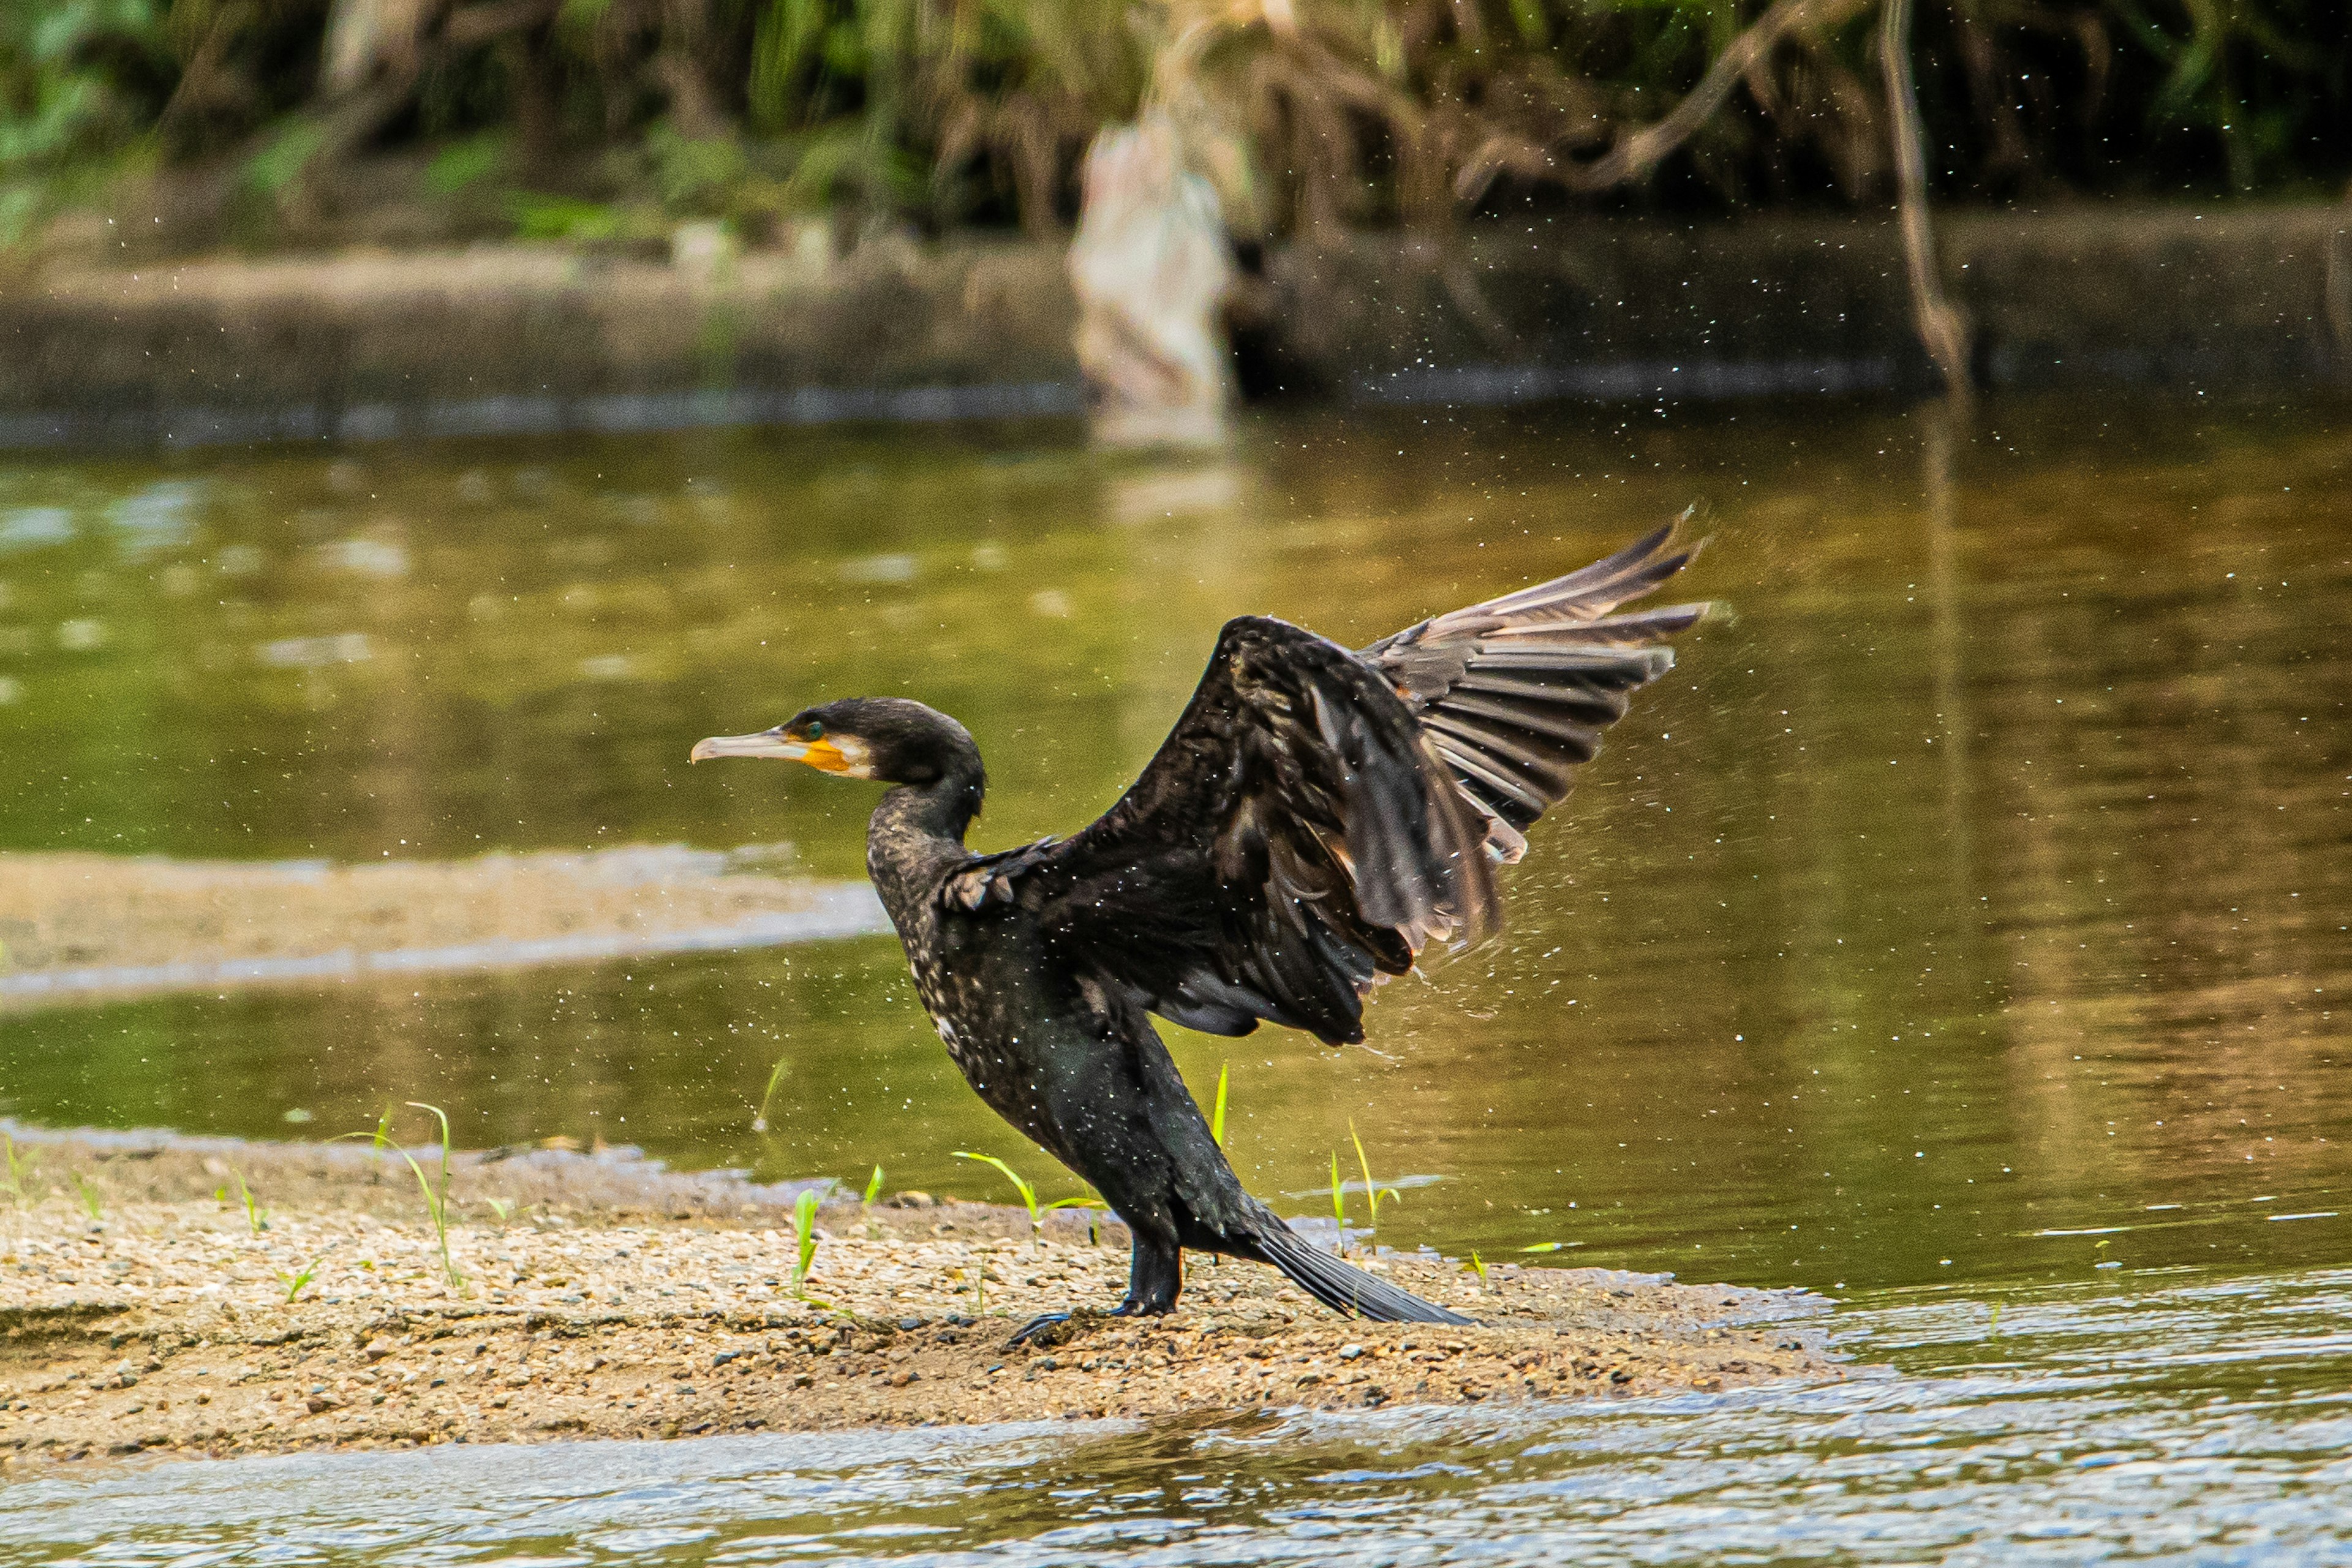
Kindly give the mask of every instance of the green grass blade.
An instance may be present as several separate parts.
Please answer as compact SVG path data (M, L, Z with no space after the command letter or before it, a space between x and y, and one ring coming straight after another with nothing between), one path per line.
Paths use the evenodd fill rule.
M1229 1062L1221 1065L1214 1098L1212 1122L1213 1137L1221 1149L1225 1146L1225 1126L1229 1082Z
M1337 1154L1335 1150L1330 1155L1330 1185L1335 1220L1338 1229L1337 1250L1341 1257L1346 1251L1344 1197Z
M1005 1162L998 1157L966 1151L954 1151L953 1155L957 1158L988 1164L995 1168L1013 1184L1034 1227L1038 1224L1039 1211L1034 1188Z
M1370 1170L1364 1148L1350 1119L1348 1123L1351 1140L1358 1156L1365 1188L1371 1226L1377 1227L1379 1207L1383 1197L1402 1201L1395 1189L1381 1189L1376 1184Z
M816 1249L816 1240L814 1223L819 1205L817 1191L812 1188L803 1190L796 1198L793 1211L797 1254L793 1274L793 1288L796 1294L804 1295L803 1286L812 1268Z

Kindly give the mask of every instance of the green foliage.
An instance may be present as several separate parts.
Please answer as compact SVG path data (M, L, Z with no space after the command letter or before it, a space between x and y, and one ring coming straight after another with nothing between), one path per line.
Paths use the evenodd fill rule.
M1224 1131L1228 1100L1229 1064L1222 1062L1214 1097L1212 1122L1213 1137L1221 1149L1225 1145Z
M861 1203L869 1207L877 1201L884 1180L884 1168L877 1164L874 1167L864 1192Z
M149 0L66 0L61 4L0 5L0 176L59 163L75 155L102 151L137 135L160 104L147 101L135 89L140 78L168 70L169 49L158 13Z
M626 224L623 215L612 205L566 196L518 192L508 197L508 212L520 238L600 242L620 237Z
M326 129L316 121L296 119L275 129L263 147L247 160L243 168L243 181L249 190L265 196L277 196L295 183L326 143Z
M69 1173L69 1181L75 1191L78 1199L90 1221L96 1223L102 1219L102 1194L97 1186L79 1172Z
M1308 0L1220 7L1094 0L562 0L552 27L534 6L473 6L403 44L383 40L341 96L328 69L330 0L20 0L0 6L0 243L26 232L63 193L143 160L232 161L244 193L277 202L347 157L404 146L430 151L420 188L443 200L531 176L509 210L524 237L593 243L658 235L681 217L724 217L751 229L794 212L841 206L937 224L1010 216L1040 232L1066 217L1089 142L1150 101L1176 110L1237 228L1280 235L1339 223L1443 226L1466 211L1579 185L1572 171L1660 118L1767 9L1770 0ZM1942 188L1997 194L2027 182L2165 189L2342 177L2352 161L2352 9L2303 0L1958 0L1922 14L1916 55ZM1790 195L1877 199L1887 167L1867 4L1829 25L1793 28L1650 183L1675 202L1735 205Z
M730 194L743 184L751 170L743 147L732 138L695 139L686 136L666 122L654 125L645 142L656 190L667 212L682 215L719 216L726 211Z
M499 173L509 161L509 138L503 132L490 131L444 146L426 167L425 186L436 195L452 196L480 184Z

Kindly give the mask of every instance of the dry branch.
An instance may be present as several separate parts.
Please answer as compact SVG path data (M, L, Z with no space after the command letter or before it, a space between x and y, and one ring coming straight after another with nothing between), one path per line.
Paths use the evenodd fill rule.
M1881 19L1881 49L1897 178L1899 214L1917 331L1943 379L1948 395L1964 410L1971 395L1967 325L1959 309L1945 294L1937 261L1927 199L1924 134L1910 64L1910 0L1885 0Z
M1689 139L1721 106L1739 81L1760 67L1774 47L1793 30L1835 26L1864 10L1870 0L1780 0L1727 46L1695 88L1664 118L1621 138L1609 152L1587 163L1556 160L1542 149L1493 141L1470 161L1456 178L1456 195L1474 202L1501 173L1522 172L1580 193L1593 193L1643 178Z

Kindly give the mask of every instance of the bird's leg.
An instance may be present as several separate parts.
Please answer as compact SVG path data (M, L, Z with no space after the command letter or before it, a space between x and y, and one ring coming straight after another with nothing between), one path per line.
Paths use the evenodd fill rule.
M1164 1315L1173 1310L1181 1288L1182 1257L1181 1245L1172 1237L1153 1238L1138 1230L1133 1247L1129 1289L1123 1301L1107 1314L1113 1317ZM1006 1348L1021 1343L1052 1326L1070 1321L1073 1314L1066 1310L1040 1314L1024 1323L1007 1339Z
M1125 1299L1111 1315L1162 1315L1173 1310L1182 1286L1181 1247L1176 1239L1150 1237L1139 1228L1134 1234L1129 1289Z

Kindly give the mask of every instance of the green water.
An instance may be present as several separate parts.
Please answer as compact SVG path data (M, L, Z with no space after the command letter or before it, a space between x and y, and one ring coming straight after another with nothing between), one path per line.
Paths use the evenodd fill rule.
M1693 635L1510 878L1507 933L1377 996L1368 1050L1328 1051L1286 1033L1175 1042L1196 1087L1231 1062L1236 1163L1270 1195L1318 1188L1353 1122L1381 1174L1441 1176L1382 1215L1382 1240L1465 1252L1569 1242L1561 1260L1847 1290L2086 1282L2153 1268L2292 1272L2347 1257L2344 993L2352 980L2352 426L2333 408L1996 407L1958 439L1917 416L1842 405L1806 415L1357 414L1261 419L1222 462L1096 456L1068 425L302 449L16 465L0 486L0 847L353 860L642 842L793 842L805 869L855 877L870 789L787 768L686 766L695 738L766 726L810 700L860 692L916 694L968 722L994 780L981 847L1070 829L1108 803L1158 742L1227 615L1268 611L1352 642L1586 560L1695 502L1713 542L1687 585L1730 610ZM447 1106L462 1142L603 1136L682 1163L986 1192L949 1151L977 1147L1048 1173L961 1086L882 938L751 953L0 1013L0 1111L34 1121L311 1137L368 1126L390 1099ZM780 1056L789 1073L763 1134L752 1109Z

